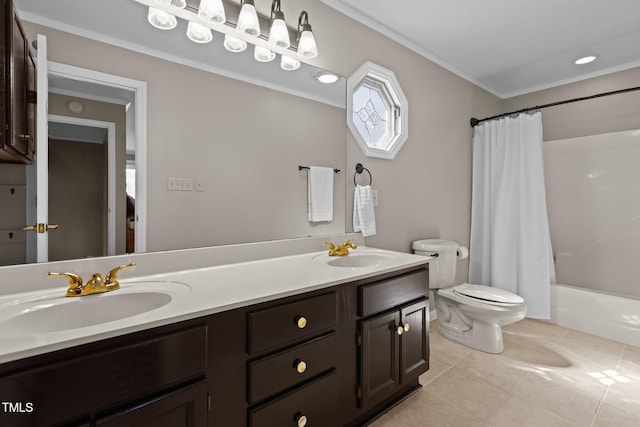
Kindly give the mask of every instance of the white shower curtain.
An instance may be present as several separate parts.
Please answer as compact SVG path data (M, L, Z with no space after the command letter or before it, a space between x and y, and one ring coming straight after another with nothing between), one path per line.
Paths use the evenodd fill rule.
M550 282L555 281L555 276L545 196L543 161L541 112L532 115L522 114L515 118L507 118L486 122L475 127L473 141L473 176L469 279L470 283L494 286L516 293L526 300L528 317L546 319L550 318Z

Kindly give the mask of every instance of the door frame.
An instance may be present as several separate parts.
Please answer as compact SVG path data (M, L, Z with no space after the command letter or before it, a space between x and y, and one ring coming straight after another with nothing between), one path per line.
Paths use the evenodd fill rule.
M107 162L108 166L107 173L108 186L107 199L107 204L108 208L107 215L107 256L112 256L116 254L116 219L115 215L116 209L116 154L115 139L116 123L68 116L48 114L48 122L53 122L65 124L77 125L107 129Z
M55 75L78 81L128 90L134 92L135 106L135 135L136 195L136 204L135 211L136 215L135 228L135 253L146 252L147 232L147 123L147 82L141 81L52 61L48 61L48 75Z

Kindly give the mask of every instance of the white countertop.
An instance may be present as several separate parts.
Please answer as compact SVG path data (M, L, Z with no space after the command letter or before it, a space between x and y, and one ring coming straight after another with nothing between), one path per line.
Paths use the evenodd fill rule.
M355 256L377 254L386 258L379 266L363 267L336 267L327 264L338 257L327 257L327 251L309 253L145 276L125 279L123 272L120 279L121 289L105 294L74 298L65 298L66 285L59 288L10 294L0 296L0 364L6 362L181 321L209 315L240 307L320 289L402 269L427 264L431 258L398 252L362 247L352 251ZM145 298L152 296L144 292L156 290L171 296L170 302L153 310L123 318L83 327L64 327L57 321L55 312L47 312L47 305L89 303L99 308L100 298L109 298L118 294L119 301L125 301L125 294L143 293L136 297ZM45 321L22 321L40 309L46 314ZM60 322L69 318L69 311L63 308ZM40 332L39 327L46 328L48 332ZM114 313L106 312L107 317Z

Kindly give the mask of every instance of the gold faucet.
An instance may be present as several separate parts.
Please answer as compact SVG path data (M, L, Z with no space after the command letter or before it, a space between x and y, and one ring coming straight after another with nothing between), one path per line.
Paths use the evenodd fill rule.
M356 249L357 247L353 241L354 240L348 240L336 247L333 243L324 241L323 244L329 246L329 251L328 256L344 256L349 254L349 249Z
M79 275L71 273L61 273L51 272L47 273L46 277L66 277L69 281L69 287L66 292L66 297L83 296L107 292L119 289L120 287L117 277L118 274L122 269L129 268L136 266L135 262L129 264L116 267L108 272L104 280L99 273L93 274L86 284L83 284L83 280Z

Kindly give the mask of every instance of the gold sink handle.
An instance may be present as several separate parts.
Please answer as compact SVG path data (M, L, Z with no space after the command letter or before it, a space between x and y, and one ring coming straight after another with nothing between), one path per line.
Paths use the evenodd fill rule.
M107 273L105 280L105 284L108 291L116 290L120 288L119 281L118 283L117 276L121 270L134 267L136 266L136 263L130 263L125 265L119 266L114 268Z
M66 297L80 296L84 290L83 279L79 275L71 273L63 273L49 272L45 275L50 278L53 277L66 277L69 281L69 287L66 293Z
M329 256L344 256L349 254L349 249L356 249L357 245L351 239L346 241L340 245L336 247L333 243L327 242L322 243L329 246Z

